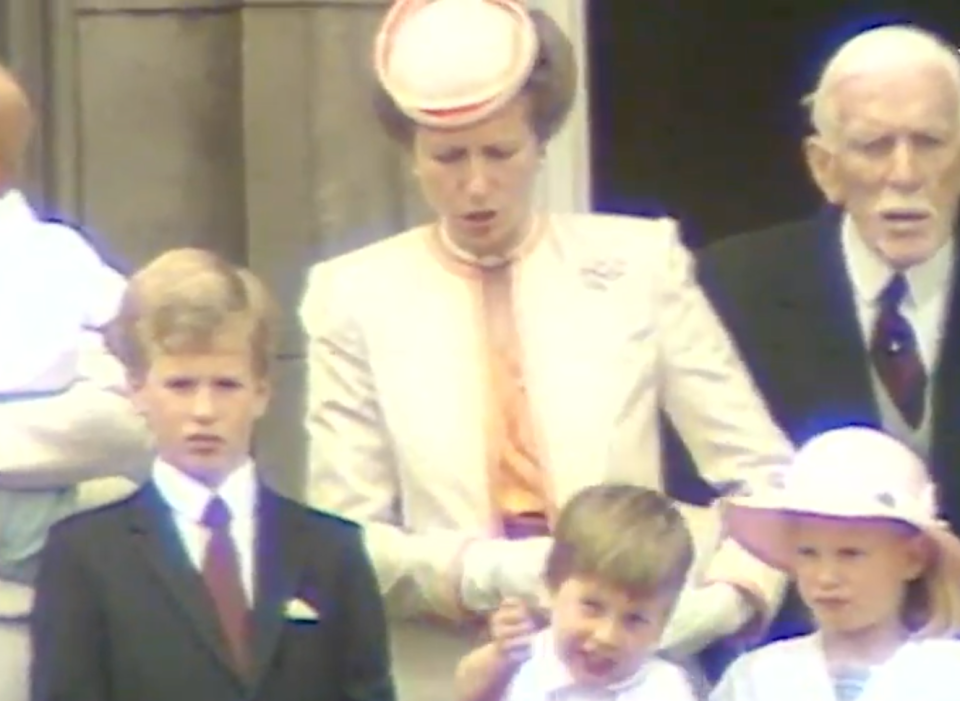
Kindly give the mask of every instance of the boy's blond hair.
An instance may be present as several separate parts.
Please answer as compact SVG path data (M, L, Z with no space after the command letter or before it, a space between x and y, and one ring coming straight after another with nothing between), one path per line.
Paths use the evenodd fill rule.
M685 582L694 560L694 544L684 519L668 497L654 490L627 484L607 484L587 488L577 493L562 510L555 529L553 546L547 560L544 578L549 588L556 591L570 577L589 577L629 592L633 596L646 596L679 591Z
M133 376L144 376L158 355L200 353L245 347L250 349L254 372L263 378L269 373L276 347L278 308L273 298L262 282L248 270L234 266L210 251L193 248L181 248L162 254L131 276L117 316L107 332L108 346Z

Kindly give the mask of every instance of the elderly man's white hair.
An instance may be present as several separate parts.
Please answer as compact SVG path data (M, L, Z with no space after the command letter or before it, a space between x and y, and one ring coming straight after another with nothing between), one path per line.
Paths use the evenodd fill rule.
M881 73L888 70L915 67L939 66L946 70L955 87L960 108L960 51L933 33L910 25L891 25L869 30L856 36L844 44L825 65L816 88L803 102L810 110L812 124L817 133L828 138L835 136L838 123L835 101L835 88L841 81L857 76Z

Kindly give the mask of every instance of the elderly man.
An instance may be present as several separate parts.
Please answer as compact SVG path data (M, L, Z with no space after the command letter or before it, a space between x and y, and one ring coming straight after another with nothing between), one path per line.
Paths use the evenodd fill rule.
M15 189L18 169L31 132L32 114L23 90L9 73L0 66L0 326L4 334L0 346L0 701L19 701L27 699L28 645L26 620L32 605L31 584L48 527L62 516L77 509L109 500L130 490L148 448L144 426L119 390L124 376L105 349L101 331L115 313L125 286L124 277L105 264L81 234L67 227L39 220L20 192Z
M826 65L816 89L808 99L814 133L803 144L807 165L830 207L820 218L730 239L703 251L699 263L703 285L735 338L775 418L796 443L815 433L849 423L879 426L910 445L934 465L943 513L956 530L960 526L960 369L960 287L955 286L955 220L960 191L960 58L957 49L925 31L909 26L890 26L869 30L846 43ZM801 606L789 599L771 633L776 638L804 632L809 627Z

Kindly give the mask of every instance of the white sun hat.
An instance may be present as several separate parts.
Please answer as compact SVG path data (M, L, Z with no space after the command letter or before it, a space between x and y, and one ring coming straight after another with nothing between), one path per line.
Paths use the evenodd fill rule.
M377 76L382 86L403 113L419 125L452 128L474 124L488 117L520 93L534 68L539 48L537 33L523 0L396 0L385 17L376 38L374 60Z
M749 493L729 499L724 510L724 524L728 535L759 559L778 569L787 570L791 559L789 531L791 515L808 515L841 519L879 519L901 522L925 534L934 543L946 565L960 572L960 541L938 517L936 488L923 461L906 446L883 432L865 427L846 427L827 432L812 439L799 449L792 463L783 470L772 473L767 483Z

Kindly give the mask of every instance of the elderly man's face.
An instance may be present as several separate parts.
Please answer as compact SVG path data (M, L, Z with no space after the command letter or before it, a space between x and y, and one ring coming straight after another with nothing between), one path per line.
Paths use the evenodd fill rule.
M837 120L835 133L811 138L807 144L807 159L817 183L829 201L846 209L866 243L893 267L902 269L928 260L952 235L960 191L960 96L948 73L940 66L914 67L848 78L837 85L833 94Z

